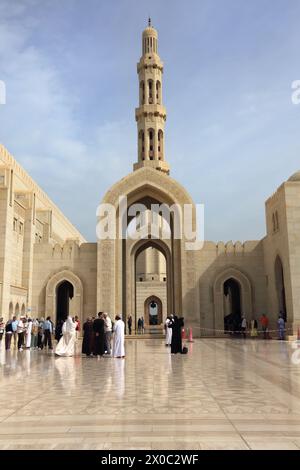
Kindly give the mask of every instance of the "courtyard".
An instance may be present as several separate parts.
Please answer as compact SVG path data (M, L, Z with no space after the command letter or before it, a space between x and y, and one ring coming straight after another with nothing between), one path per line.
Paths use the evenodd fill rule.
M162 339L140 339L126 339L126 359L88 358L80 355L80 341L77 346L77 356L68 358L58 357L45 351L5 351L1 345L0 392L0 449L110 449L195 449L199 450L212 449L300 449L300 366L297 361L299 351L293 343L273 340L227 339L197 339L189 345L189 354L171 356Z

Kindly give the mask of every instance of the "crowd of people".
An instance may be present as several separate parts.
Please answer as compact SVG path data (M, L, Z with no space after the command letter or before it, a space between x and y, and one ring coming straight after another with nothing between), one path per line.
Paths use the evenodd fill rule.
M256 319L253 319L248 322L245 315L228 315L224 320L224 326L225 332L232 334L241 334L245 339L248 335L253 338L258 337L259 331L259 324L260 324L263 339L271 339L271 336L269 326L269 318L264 312L259 319L259 323ZM285 326L287 319L286 314L282 311L280 311L277 322L277 331L279 340L284 340L286 332L286 326Z
M5 338L5 350L9 351L12 346L20 351L27 349L33 349L54 351L57 356L73 356L75 353L75 345L80 333L81 327L78 316L73 317L68 316L64 319L58 319L55 329L51 317L33 319L25 315L21 315L20 318L14 317L5 322L0 317L0 345L3 338ZM91 356L101 357L105 355L123 358L125 357L124 337L125 327L124 323L119 315L116 315L114 324L106 312L99 312L96 318L88 317L83 326L83 332L82 353ZM58 344L53 348L53 335Z
M34 319L22 314L19 319L15 316L5 323L0 317L0 344L5 336L5 350L10 350L12 345L20 351L24 349L53 350L53 334L57 343L54 353L60 356L71 356L75 354L75 345L80 333L81 327L78 316L59 319L55 328L50 315L46 318ZM88 317L83 326L82 353L88 356L102 357L106 355L121 358L125 358L125 325L120 315L116 315L114 323L106 312L99 312L96 317ZM166 346L171 347L171 354L183 353L181 332L184 325L184 320L175 315L168 315L164 325ZM241 334L245 339L248 335L253 338L258 337L258 320L252 319L249 323L243 314L238 321L231 316L225 317L225 331L232 334ZM284 340L286 332L286 315L281 311L278 317L278 339ZM262 314L259 321L264 339L270 339L269 320L267 314ZM144 333L144 320L141 316L137 322L138 333ZM127 320L128 332L131 336L133 318L129 316Z

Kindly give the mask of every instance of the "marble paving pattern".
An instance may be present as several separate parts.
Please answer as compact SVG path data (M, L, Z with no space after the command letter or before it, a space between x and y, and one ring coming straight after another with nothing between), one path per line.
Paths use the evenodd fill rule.
M70 358L57 357L44 351L5 352L2 343L0 358L0 449L196 449L283 449L300 450L300 365L294 364L291 357L295 350L290 342L232 339L199 339L189 346L189 355L172 356L162 340L136 339L126 341L126 360L107 358L100 359L77 356Z

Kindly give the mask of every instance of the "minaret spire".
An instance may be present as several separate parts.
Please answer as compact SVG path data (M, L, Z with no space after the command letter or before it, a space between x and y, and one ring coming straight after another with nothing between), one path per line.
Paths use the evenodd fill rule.
M164 172L169 174L169 165L165 162L164 147L164 129L166 118L166 110L162 103L162 85L163 63L158 54L158 34L151 24L151 18L149 17L147 26L142 35L142 56L137 66L137 70L139 78L139 106L135 112L137 124L138 136L138 162L134 164L134 170L147 166Z

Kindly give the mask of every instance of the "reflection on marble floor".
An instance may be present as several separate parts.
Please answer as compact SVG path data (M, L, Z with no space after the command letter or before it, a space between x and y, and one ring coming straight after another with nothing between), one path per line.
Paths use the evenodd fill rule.
M126 347L126 360L106 358L100 360L78 356L71 358L56 357L46 352L32 351L18 352L14 350L6 354L1 345L0 364L0 449L223 449L300 449L300 364L294 364L290 357L295 352L291 343L274 341L215 339L203 339L191 344L189 355L171 356L161 340L139 340L127 340Z

